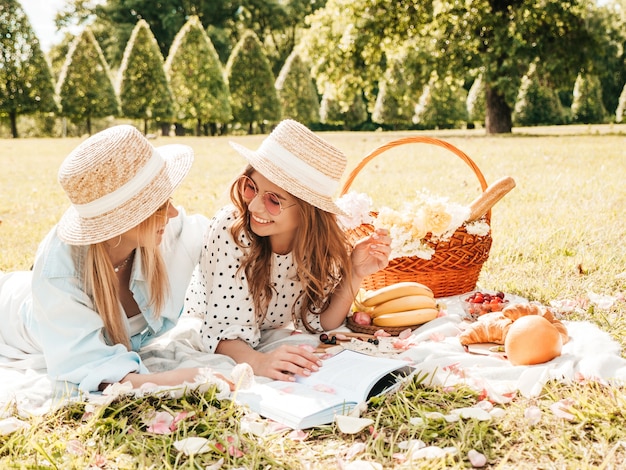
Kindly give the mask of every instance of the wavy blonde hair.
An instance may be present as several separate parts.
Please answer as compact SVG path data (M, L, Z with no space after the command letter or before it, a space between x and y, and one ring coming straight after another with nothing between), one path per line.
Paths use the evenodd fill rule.
M89 246L85 263L86 268L85 283L85 290L92 296L96 311L102 318L107 338L112 344L123 344L130 351L130 338L123 319L124 313L120 305L120 298L117 279L115 272L104 242ZM154 309L157 318L161 313L169 293L169 280L164 262L158 244L150 247L140 247L142 263L142 271L149 275L149 288L150 296L149 303ZM162 223L163 209L160 209L138 226L138 240L154 234ZM169 208L166 204L165 212Z
M319 315L328 308L331 294L343 278L349 278L351 274L350 253L350 246L345 234L337 223L335 215L294 197L300 217L300 223L297 229L292 254L296 269L296 276L302 285L302 291L292 306L292 318L301 320L308 332L315 333L308 320L307 312ZM260 237L250 230L248 205L243 199L239 189L239 179L235 179L230 189L230 197L237 210L237 216L231 228L233 238L244 254L239 270L245 273L253 300L258 323L261 323L267 314L269 303L275 290L271 280L272 264L272 253L269 237ZM249 176L256 170L248 165L242 175ZM296 302L303 298L301 310L296 313ZM248 247L242 240L243 233L251 243Z

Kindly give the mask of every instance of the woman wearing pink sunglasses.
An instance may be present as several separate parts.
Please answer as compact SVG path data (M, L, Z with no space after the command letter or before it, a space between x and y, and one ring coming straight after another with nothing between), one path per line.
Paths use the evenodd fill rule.
M351 247L335 218L343 213L332 200L346 166L346 158L340 151L297 122L285 119L264 141L256 152L234 143L230 143L249 163L242 175L235 180L230 189L232 204L220 210L213 219L206 238L198 276L190 290L189 311L199 310L204 317L201 333L205 350L230 356L236 363L249 363L256 375L293 382L295 375L309 375L322 364L316 355L297 345L283 345L266 353L258 350L265 336L275 330L293 328L313 333L335 329L343 324L355 295L364 277L384 268L388 262L391 241L386 231L380 229Z

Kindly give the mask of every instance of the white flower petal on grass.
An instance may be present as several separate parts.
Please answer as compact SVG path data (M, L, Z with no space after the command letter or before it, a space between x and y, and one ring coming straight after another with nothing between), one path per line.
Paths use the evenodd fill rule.
M493 419L501 419L505 417L506 413L506 411L502 408L496 407L489 411L489 413Z
M488 421L492 419L492 416L486 411L479 408L473 407L466 407L453 410L451 412L452 415L457 415L463 419L476 419L480 421Z
M404 450L410 451L420 449L426 447L426 445L422 440L416 439L412 439L408 441L402 441L397 444L399 449Z
M479 468L485 466L487 462L485 455L473 449L471 449L468 453L468 458L470 462L474 468Z
M210 452L211 450L208 439L200 437L190 437L179 440L173 442L174 447L180 452L181 452L188 456L194 454L201 454Z
M616 298L612 296L606 295L597 294L593 292L589 291L588 295L590 302L594 304L599 308L604 310L608 310L615 304Z
M422 459L435 459L440 458L457 453L457 449L454 447L447 447L443 448L436 446L428 446L423 448L411 451L407 458L411 460Z
M365 451L367 447L365 443L363 442L357 442L353 444L348 449L345 454L345 458L349 460L356 456L357 455L364 452Z
M423 426L425 422L424 423L424 419L420 417L411 417L409 420L409 424L413 425L414 426Z
M13 417L9 417L0 421L0 435L6 435L14 432L20 429L26 429L30 427L26 422L22 421L17 418Z
M382 470L383 468L381 464L376 462L367 461L361 460L358 460L347 463L342 463L340 467L343 470Z
M205 466L204 470L220 470L222 467L224 463L224 458L220 458L219 460L209 465Z
M348 416L355 417L360 417L362 413L364 413L367 409L367 403L365 402L361 402L355 406L348 414Z
M542 411L536 406L529 406L524 412L524 417L527 423L532 426L537 425L541 420Z
M334 418L340 431L345 434L355 434L361 431L365 428L373 424L375 422L371 419L367 418L359 418L350 416L342 415L338 415Z
M576 417L574 415L567 411L566 407L567 408L573 405L573 400L569 399L564 399L554 403L550 406L550 410L552 411L554 415L560 418L570 421Z
M426 411L425 416L427 419L436 420L443 420L445 419L445 415L439 412L427 412Z

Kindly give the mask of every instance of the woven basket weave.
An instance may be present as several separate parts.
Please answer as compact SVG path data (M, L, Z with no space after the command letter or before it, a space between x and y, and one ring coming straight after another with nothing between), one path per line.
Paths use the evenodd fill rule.
M432 289L436 297L442 297L456 295L474 290L483 264L487 260L492 242L491 231L485 236L469 235L462 226L446 241L428 242L435 252L429 261L415 256L391 259L387 267L365 278L361 286L369 291L399 282L414 281L426 285ZM341 195L345 195L361 170L373 159L388 150L402 145L420 143L435 145L451 151L467 164L477 178L483 191L487 188L486 180L477 165L463 152L451 144L442 140L428 137L414 136L392 141L377 148L363 158L350 174L342 188ZM373 225L365 224L347 231L348 237L353 242L371 233L374 229ZM491 210L486 215L486 221L490 224ZM431 234L426 237L427 241Z

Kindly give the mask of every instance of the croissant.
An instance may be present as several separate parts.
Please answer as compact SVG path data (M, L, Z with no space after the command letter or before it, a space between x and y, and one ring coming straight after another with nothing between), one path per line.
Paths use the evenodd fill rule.
M459 335L459 339L462 345L481 343L492 343L503 344L509 328L514 321L506 317L499 312L494 313L486 314L480 317L479 321L473 323L464 331Z
M559 320L555 319L550 309L544 306L535 304L514 304L506 307L502 310L502 314L506 317L514 321L521 317L529 315L538 315L543 317L552 323L561 335L563 345L569 341L567 329Z

